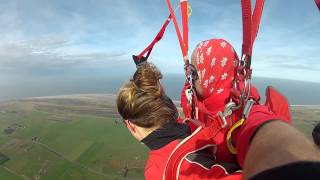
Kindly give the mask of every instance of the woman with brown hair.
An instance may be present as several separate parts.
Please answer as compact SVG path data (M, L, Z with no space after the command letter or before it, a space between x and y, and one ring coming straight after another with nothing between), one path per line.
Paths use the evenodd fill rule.
M178 175L180 179L243 179L289 179L291 177L295 177L299 179L313 179L320 176L319 150L306 138L294 128L279 119L269 118L274 116L270 111L262 112L253 110L250 114L250 118L244 123L235 144L246 144L247 149L242 152L245 157L243 168L244 175L234 166L218 160L213 153L205 149L191 152L183 158ZM117 99L117 104L118 110L131 134L139 141L145 144L150 150L149 157L145 169L145 179L150 180L163 179L163 174L167 164L168 159L181 140L188 139L191 132L189 127L185 124L177 123L178 113L174 104L166 94L160 82L162 75L158 69L152 64L146 63L138 67L132 79L120 89ZM210 147L216 150L217 144Z
M181 140L190 135L190 128L185 124L181 124L177 122L178 116L178 112L174 104L166 94L160 82L162 75L158 69L153 64L147 63L138 67L131 80L124 85L119 91L117 99L117 104L118 110L131 134L139 141L146 145L151 150L149 156L145 170L145 178L154 180L161 179L168 159L171 153ZM238 170L235 165L228 169L217 163L214 155L205 150L191 153L182 162L179 174L179 179L218 179L222 178L235 179L241 179L241 173L229 174Z

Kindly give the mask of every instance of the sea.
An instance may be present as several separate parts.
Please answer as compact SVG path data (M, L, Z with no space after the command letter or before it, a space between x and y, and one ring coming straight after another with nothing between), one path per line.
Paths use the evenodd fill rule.
M76 94L90 94L101 93L116 94L118 90L129 78L129 76L103 76L99 77L93 76L85 76L83 77L51 78L45 78L30 80L21 80L3 84L0 83L0 101L19 99L34 97L59 95ZM264 97L264 92L267 86L272 86L276 88L281 92L286 95L287 98L292 105L320 105L320 83L309 82L281 79L258 77L253 77L253 83L258 89L262 97ZM165 74L162 82L165 87L167 94L174 100L179 100L181 90L185 80L183 74Z

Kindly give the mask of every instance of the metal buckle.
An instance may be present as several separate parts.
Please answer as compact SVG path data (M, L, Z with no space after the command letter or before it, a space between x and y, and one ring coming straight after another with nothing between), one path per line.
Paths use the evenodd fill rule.
M132 57L134 61L134 62L136 65L136 67L137 69L143 65L147 63L147 58L143 56L139 59L138 60L138 56L132 55Z
M228 104L227 103L223 112L220 111L217 113L218 115L221 119L223 121L222 128L224 128L228 125L227 120L226 118L232 115L233 110L238 107L237 106L233 101L230 101ZM229 123L232 124L232 122Z
M255 100L251 99L249 99L246 104L243 111L243 115L244 119L247 119L249 114L252 107L255 102Z
M185 94L187 98L189 104L192 104L192 99L193 93L192 89L186 89L185 92Z

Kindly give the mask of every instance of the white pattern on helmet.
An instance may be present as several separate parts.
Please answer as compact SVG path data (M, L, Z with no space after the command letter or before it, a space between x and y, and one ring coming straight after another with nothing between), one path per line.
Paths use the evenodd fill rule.
M216 61L216 57L213 57L211 61L211 69L214 65L215 67Z
M201 52L199 60L201 65L202 64L204 63L204 57L202 52Z
M211 94L214 90L214 88L211 88L210 91Z
M225 89L221 88L217 90L217 94L219 94L223 92L224 90Z
M212 74L209 79L209 82L210 84L214 82L215 78Z
M209 56L210 55L212 51L212 47L209 47L206 52L207 56Z
M225 41L222 41L220 44L222 48L225 48L227 44Z
M226 73L225 73L221 75L221 80L223 80L227 79L228 74Z
M204 68L201 74L201 77L204 78L206 71L206 69Z
M228 59L227 57L223 57L221 61L221 67L222 67L226 66Z

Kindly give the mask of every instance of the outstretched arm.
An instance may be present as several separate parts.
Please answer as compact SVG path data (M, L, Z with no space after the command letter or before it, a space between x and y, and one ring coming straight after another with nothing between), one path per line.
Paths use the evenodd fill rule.
M279 121L273 121L264 125L258 130L253 138L244 163L244 179L247 179L261 172L272 168L291 163L295 162L304 161L320 161L320 152L313 143L306 138L303 134L296 129L289 125L283 122Z

